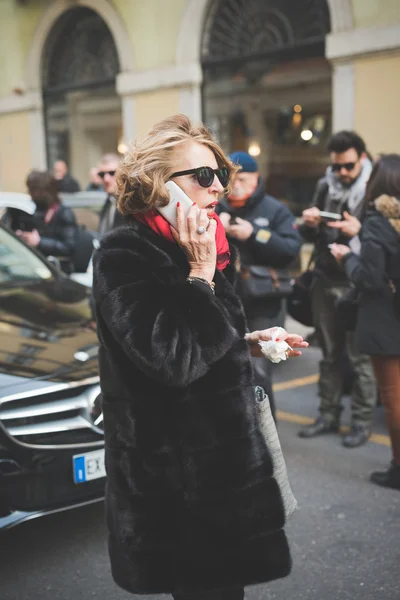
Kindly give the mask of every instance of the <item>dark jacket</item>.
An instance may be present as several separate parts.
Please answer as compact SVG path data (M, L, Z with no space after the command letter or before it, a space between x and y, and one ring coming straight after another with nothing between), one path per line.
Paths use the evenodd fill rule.
M216 209L217 213L227 212L233 217L238 217L248 221L253 225L254 231L250 238L243 243L235 239L230 240L239 250L241 264L246 267L254 265L271 267L277 269L284 269L295 259L299 252L301 245L301 238L295 227L295 219L290 210L282 203L271 196L265 194L262 180L260 179L257 189L242 208L236 209L232 207L226 199L222 199ZM245 307L247 315L252 316L258 313L269 316L273 316L279 313L281 306L280 300L261 301L255 301L248 302Z
M305 224L299 225L299 233L306 242L313 243L315 247L313 256L314 260L316 273L324 278L326 282L335 285L346 286L347 282L346 275L343 266L339 265L333 256L330 251L329 245L335 243L349 245L350 238L344 235L339 231L328 226L326 222L322 222L316 229ZM346 205L340 207L340 199L333 201L329 196L328 184L325 177L318 181L311 207L315 206L321 210L341 214L345 211L351 212ZM358 213L353 215L360 219L361 215Z
M99 234L101 237L116 227L125 224L125 219L119 212L116 207L116 199L109 195L106 200L103 206L100 214L99 227Z
M108 479L106 497L109 546L113 577L120 586L133 593L187 593L267 581L287 575L290 570L290 557L284 530L284 513L279 489L273 475L271 459L257 424L250 354L244 338L246 326L240 302L233 289L234 271L232 265L215 274L216 295L204 284L195 285L186 282L189 266L181 249L153 232L144 225L133 222L106 235L94 257L94 293L100 342L99 363L103 398L106 456Z
M367 213L360 235L361 241L361 252L360 257L352 253L344 258L344 266L348 277L360 292L360 299L356 332L360 351L368 355L395 356L400 356L400 315L395 311L393 294L389 284L390 279L395 280L400 294L400 200L387 196L382 196L375 201L375 208Z
M49 224L44 222L44 216L40 211L36 211L35 215L35 219L41 239L38 249L46 256L52 255L59 257L65 257L69 258L73 255L78 227L76 221L73 211L68 207L60 205Z
M57 181L58 185L58 191L61 193L75 193L80 191L80 186L78 182L68 173L63 179Z

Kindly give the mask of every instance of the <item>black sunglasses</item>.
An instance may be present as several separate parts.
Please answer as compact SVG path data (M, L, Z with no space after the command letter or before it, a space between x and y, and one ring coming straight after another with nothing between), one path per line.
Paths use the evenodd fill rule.
M182 171L172 174L170 178L173 178L192 174L196 175L197 180L200 186L207 188L211 186L214 182L214 178L216 175L222 185L225 189L228 185L230 176L230 170L227 168L213 169L210 167L199 167L199 168Z
M356 164L356 162L351 162L347 163L333 163L331 164L331 168L333 172L338 172L343 168L348 171L349 171L353 170Z
M116 172L116 170L112 170L108 171L102 171L98 172L98 176L102 179L104 179L105 175L110 175L111 177L115 176Z

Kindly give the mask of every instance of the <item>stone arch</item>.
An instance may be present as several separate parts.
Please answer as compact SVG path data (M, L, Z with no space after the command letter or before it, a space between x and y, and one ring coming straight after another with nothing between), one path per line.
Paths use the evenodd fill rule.
M41 81L43 50L50 32L53 26L60 16L71 8L82 7L87 7L98 13L102 18L112 33L117 50L121 72L134 70L133 52L132 45L122 19L112 5L106 0L57 0L52 2L42 16L34 36L28 57L25 74L25 82L27 90L41 90Z
M353 15L352 4L351 0L327 0L330 12L331 22L331 34L339 33L344 31L348 31L354 28L354 22Z
M178 65L188 65L195 64L200 62L200 53L204 22L211 1L216 0L187 0L185 9L178 38L176 60ZM331 33L337 33L349 30L353 28L353 18L351 0L327 0L330 12L331 26Z

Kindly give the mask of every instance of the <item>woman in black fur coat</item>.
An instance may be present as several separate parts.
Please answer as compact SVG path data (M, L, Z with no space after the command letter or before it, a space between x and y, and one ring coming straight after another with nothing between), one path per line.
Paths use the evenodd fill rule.
M172 593L175 599L242 599L245 585L269 581L289 574L291 561L284 530L284 508L267 448L258 427L250 355L242 306L234 290L235 258L227 243L223 227L213 210L234 168L204 126L194 127L186 117L179 115L158 123L126 156L118 172L119 210L129 221L105 236L94 258L94 294L100 343L99 361L103 401L107 473L106 505L112 573L117 584L136 594ZM164 183L172 178L196 204L185 218L182 205L177 207L177 229L173 229L155 209L170 202ZM301 337L284 334L291 347L306 347ZM269 337L268 330L249 335L250 344Z

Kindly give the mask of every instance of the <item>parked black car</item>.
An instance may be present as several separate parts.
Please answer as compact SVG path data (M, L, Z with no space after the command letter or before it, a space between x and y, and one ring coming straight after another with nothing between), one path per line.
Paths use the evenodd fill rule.
M105 479L101 402L97 360L97 338L89 304L90 289L65 276L52 264L34 250L28 247L4 227L0 225L0 529L9 527L26 519L102 499Z

